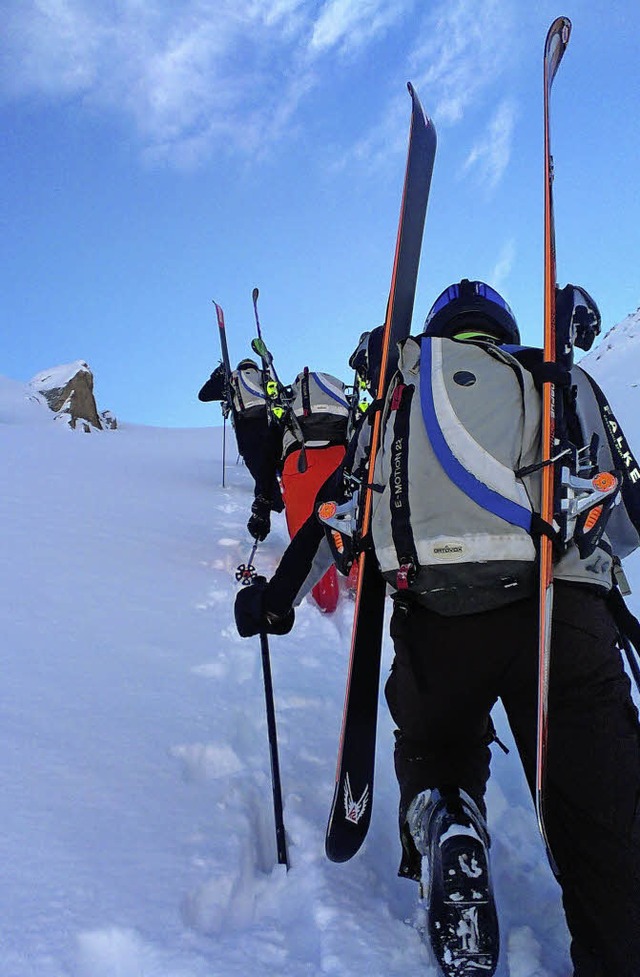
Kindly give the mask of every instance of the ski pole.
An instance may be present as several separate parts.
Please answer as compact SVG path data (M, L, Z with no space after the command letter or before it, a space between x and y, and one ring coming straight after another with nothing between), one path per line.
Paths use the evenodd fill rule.
M285 865L288 872L289 865L283 816L283 807L281 786L273 689L268 638L266 631L260 631L261 654L266 710L272 781L272 789L278 863ZM238 565L235 576L242 585L251 585L257 574L253 560L259 543L256 539L247 563Z
M235 579L244 586L251 584L257 574L257 572L253 562L259 541L257 539L253 545L248 559L246 563L242 563L236 568Z
M278 750L276 722L268 638L266 632L262 631L260 635L261 653L270 756L276 840L278 863L285 865L288 872L289 864L283 815L283 808Z
M226 450L226 415L223 411L223 431L222 454L222 487L225 488L225 472Z

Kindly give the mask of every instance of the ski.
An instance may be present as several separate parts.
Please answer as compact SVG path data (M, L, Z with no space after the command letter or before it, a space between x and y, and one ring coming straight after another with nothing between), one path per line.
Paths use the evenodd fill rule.
M251 346L253 350L262 360L265 391L267 396L267 402L270 415L278 420L284 416L301 447L298 462L298 471L303 474L307 469L307 462L302 429L298 420L286 396L284 387L279 378L274 365L272 354L266 345L263 338L258 310L259 289L255 287L252 292L252 296L257 333L257 337L252 340Z
M227 378L231 377L231 368L227 342L224 315L222 307L217 302L213 301L215 307L220 338L222 358Z
M225 374L225 400L226 416L233 412L233 405L231 391L231 379L232 371L228 349L225 324L223 308L214 300L213 303L215 307L220 340L222 358Z
M226 487L225 479L226 461L226 419L231 416L233 422L233 405L231 385L231 368L227 342L223 308L213 300L213 303L215 307L220 339L222 359L225 375L225 382L224 387L225 399L222 403L223 425L222 470L222 488Z
M556 333L556 293L557 283L555 233L553 199L553 160L550 141L550 108L552 85L570 38L571 22L567 17L559 17L550 26L544 47L544 145L545 167L544 224L544 362L558 364L558 337ZM548 707L551 631L553 604L553 561L552 540L544 534L540 538L539 577L538 708L535 801L538 824L552 867L554 863L547 836L544 812L548 730ZM556 449L556 391L553 381L542 383L542 490L541 517L549 525L553 525L556 506L555 492L556 482L556 466L553 460ZM561 356L567 356L565 343L560 350Z
M346 861L358 851L366 836L371 817L379 682L386 586L371 552L364 549L360 554L349 667L336 774L335 790L326 833L325 848L328 859L338 862ZM410 334L415 293L425 220L436 148L436 134L432 122L425 114L416 92L409 83L412 109L406 169L382 348L382 355L377 400L383 399L397 364L397 342ZM360 502L360 537L366 539L369 532L372 510L372 494L370 486L364 486ZM381 426L381 413L378 409L373 417L368 471L373 473Z

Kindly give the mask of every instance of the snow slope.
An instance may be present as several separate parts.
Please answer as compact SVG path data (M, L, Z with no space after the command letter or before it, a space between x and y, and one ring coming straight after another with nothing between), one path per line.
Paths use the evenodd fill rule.
M323 837L332 791L353 607L345 596L333 618L304 602L291 635L270 640L291 872L276 864L270 776L259 641L239 639L233 623L234 569L250 552L245 526L251 500L250 479L230 448L226 490L220 487L221 430L170 430L133 426L87 435L58 427L42 404L27 399L27 386L3 378L0 382L0 442L6 470L0 487L3 664L0 865L0 975L7 977L242 977L259 971L263 977L351 977L362 972L374 977L436 976L416 928L415 885L397 878L396 790L392 764L392 727L382 704L375 798L370 836L358 857L341 866L324 859ZM558 889L547 866L514 748L508 757L495 750L488 800L503 943L500 977L568 977L571 971ZM633 445L639 446L637 320L583 362L597 376L607 373L607 391ZM287 541L284 519L276 515L272 533L258 551L257 568L269 577ZM509 730L498 710L498 734L511 747ZM632 583L640 577L635 555L626 563Z

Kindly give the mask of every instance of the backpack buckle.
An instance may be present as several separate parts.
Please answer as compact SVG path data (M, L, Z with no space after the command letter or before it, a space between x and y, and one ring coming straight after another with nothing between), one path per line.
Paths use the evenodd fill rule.
M396 573L396 586L398 590L408 590L415 578L416 570L415 564L411 561L406 561L400 565Z
M399 383L395 388L392 395L390 407L391 411L397 411L401 404L403 395L406 388L406 385Z

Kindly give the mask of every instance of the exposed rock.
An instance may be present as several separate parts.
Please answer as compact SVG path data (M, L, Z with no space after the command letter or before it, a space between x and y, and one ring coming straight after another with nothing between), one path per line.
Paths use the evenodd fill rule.
M72 428L89 432L93 429L114 428L118 426L114 416L108 411L98 412L93 390L93 374L85 361L76 361L72 363L40 372L30 381L29 386L34 392L42 397L58 419L65 421Z

